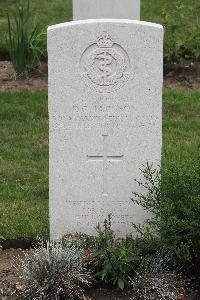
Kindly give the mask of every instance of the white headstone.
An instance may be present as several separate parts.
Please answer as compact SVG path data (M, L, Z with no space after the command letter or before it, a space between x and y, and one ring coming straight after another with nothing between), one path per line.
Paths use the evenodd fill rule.
M111 212L113 228L118 236L133 233L131 222L143 222L146 216L142 208L134 205L129 201L133 191L138 191L138 186L133 180L142 177L139 170L143 164L152 163L156 166L160 164L162 136L162 94L163 52L163 27L157 24L128 20L95 20L79 21L50 26L48 30L49 88L49 101L50 183L50 230L52 239L58 238L67 233L81 232L87 234L94 234L97 223L102 223Z
M140 0L73 0L73 19L76 20L93 19L108 18L125 19L140 20Z

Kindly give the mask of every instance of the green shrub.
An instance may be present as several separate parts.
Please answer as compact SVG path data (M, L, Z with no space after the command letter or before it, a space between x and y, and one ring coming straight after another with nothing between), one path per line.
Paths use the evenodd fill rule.
M92 252L92 264L94 271L95 269L94 275L95 279L103 281L108 284L111 283L116 286L122 290L129 285L130 277L135 276L135 273L138 268L140 261L140 257L136 250L136 243L130 238L118 240L115 239L114 233L111 227L111 215L109 215L107 220L104 221L104 229L99 224L96 229L98 235L93 239L95 239L94 248Z
M82 257L83 253L72 245L65 245L65 248L61 243L51 242L47 242L46 248L41 242L40 248L34 249L32 253L28 252L24 252L24 257L21 262L20 266L16 266L25 283L26 289L23 295L22 295L24 299L43 299L47 300L56 299L67 299L71 300L80 299L84 299L84 287L89 285L90 281L90 276L85 267Z
M146 191L146 193L134 193L133 202L139 204L146 210L150 211L153 215L152 219L148 220L143 226L139 225L133 225L137 230L145 241L150 244L158 251L164 255L167 253L170 258L169 266L179 268L192 269L200 263L200 188L199 190L200 175L199 158L198 161L194 161L193 165L189 168L185 165L178 166L172 163L167 166L162 168L161 173L148 165L143 171L144 181L138 182Z
M157 280L159 286L157 291L155 287L155 293L161 293L161 286L164 281L176 276L173 272L170 277L168 276L169 270L169 265L171 262L171 257L168 253L164 253L157 247L157 243L148 241L143 238L137 238L127 237L124 239L116 239L113 231L111 228L111 216L109 215L107 220L104 221L104 226L102 229L100 225L97 226L97 235L91 240L87 242L87 246L89 261L88 265L93 272L94 279L107 284L110 284L123 290L125 288L132 288L135 295L135 289L141 287L141 291L146 287L141 285L145 282L149 282L149 288L148 292L150 295L150 286ZM171 280L170 292L171 291L176 288ZM166 293L169 291L166 286ZM157 278L162 277L160 281Z
M199 16L200 6L196 4L193 4L186 10L182 1L176 0L175 9L168 13L164 10L162 12L162 22L164 26L165 30L164 49L164 63L167 64L172 63L183 64L186 60L191 59L197 61L200 57L200 23ZM186 16L184 15L187 13L193 15L193 21L189 24L185 23Z
M28 1L26 6L20 6L17 11L13 16L13 21L12 23L9 14L7 15L8 19L8 37L7 42L12 63L17 75L25 75L31 70L37 67L39 60L45 49L44 46L44 39L43 34L39 27L39 24L34 25L30 23L33 11L30 10L29 1Z

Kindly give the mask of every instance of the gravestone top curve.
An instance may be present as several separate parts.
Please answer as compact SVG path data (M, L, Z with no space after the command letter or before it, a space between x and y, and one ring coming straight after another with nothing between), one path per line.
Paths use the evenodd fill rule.
M159 24L151 22L142 21L126 19L118 19L112 18L114 19L96 19L80 20L68 22L61 23L49 26L47 30L48 31L50 31L54 29L57 29L65 27L69 27L77 25L83 25L99 23L109 23L128 24L133 24L142 26L155 27L153 28L163 29L163 26Z

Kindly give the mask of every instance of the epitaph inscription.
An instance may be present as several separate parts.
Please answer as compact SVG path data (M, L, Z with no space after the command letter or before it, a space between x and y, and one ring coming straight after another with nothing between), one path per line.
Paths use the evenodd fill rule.
M81 69L81 76L87 86L100 93L107 92L112 92L117 90L123 86L127 81L129 77L129 71L130 65L129 58L125 50L119 45L113 42L109 34L104 33L98 37L96 42L88 47L84 52L81 58L81 63L80 61Z

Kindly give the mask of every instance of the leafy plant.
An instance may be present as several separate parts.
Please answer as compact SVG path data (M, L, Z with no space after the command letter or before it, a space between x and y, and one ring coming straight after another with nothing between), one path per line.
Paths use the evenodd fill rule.
M24 257L18 270L26 285L26 290L24 296L25 299L66 299L72 300L79 299L84 299L84 287L90 285L90 275L86 270L82 256L83 255L82 251L78 250L72 245L64 247L61 243L51 242L47 242L46 248L41 242L39 248L33 250L33 253L24 252Z
M12 63L17 75L27 75L28 72L36 67L42 54L44 53L44 39L43 37L44 33L40 29L38 24L31 24L32 11L30 9L30 5L28 0L26 6L20 6L17 10L13 15L13 23L9 14L7 14L8 22L8 35L7 42L9 50Z
M104 221L104 226L103 230L99 224L96 228L97 234L95 238L95 247L93 251L92 257L92 261L96 271L94 275L96 279L102 280L107 283L112 283L116 286L122 290L129 284L130 275L131 276L135 275L135 271L138 267L140 258L134 251L135 249L135 245L134 241L128 238L126 239L116 240L114 234L113 230L111 228L111 215L109 215L107 220Z
M172 267L179 267L188 269L192 268L199 263L200 245L200 193L199 189L200 175L199 160L189 169L185 166L177 166L174 164L169 165L161 170L161 173L148 164L142 171L144 180L137 183L146 190L146 193L133 193L132 201L136 203L152 213L153 217L143 225L133 225L141 236L147 243L154 244L155 250L164 254L168 253L170 260L169 264Z
M164 9L162 12L162 22L164 26L165 30L164 49L164 64L176 63L182 65L188 59L192 59L196 61L200 58L200 31L199 12L200 6L196 3L191 4L186 11L182 0L176 0L174 9L168 13ZM185 13L186 12L194 16L193 22L190 23L190 25L185 23L186 16Z
M5 239L1 234L0 236L0 240L4 240Z

